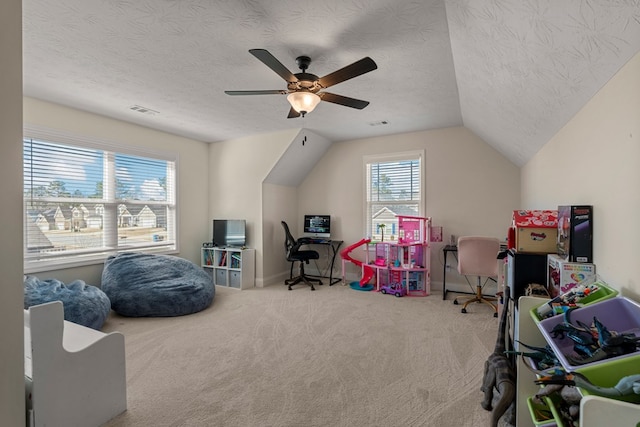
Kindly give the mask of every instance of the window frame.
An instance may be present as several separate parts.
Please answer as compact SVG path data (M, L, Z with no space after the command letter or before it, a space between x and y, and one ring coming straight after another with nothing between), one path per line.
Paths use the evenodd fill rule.
M28 202L23 189L23 231L24 235L23 250L24 274L100 264L104 263L108 256L121 252L133 251L158 254L173 254L179 252L180 233L179 226L179 204L177 191L178 185L179 157L177 153L130 146L108 140L99 139L93 136L74 134L52 129L30 125L24 125L22 144L27 140L31 139L54 144L60 144L107 152L109 156L121 155L136 156L173 163L173 168L169 167L167 181L173 183L172 191L167 187L166 201L154 204L166 205L173 212L167 215L167 228L173 228L174 241L150 246L118 246L118 229L117 224L113 227L111 239L115 240L116 244L115 248L104 247L100 250L79 251L75 254L71 251L59 257L46 256L36 259L27 256L26 218ZM117 209L123 201L113 196L110 200L108 195L103 193L103 199L91 199L81 198L73 200L79 203L105 204L104 209ZM127 200L126 205L153 205L154 201L141 201ZM113 174L112 179L115 186L116 173L115 169L107 173ZM168 223L173 216L173 225Z
M370 164L394 162L395 161L405 161L418 160L420 168L419 173L420 186L419 191L419 200L416 204L418 207L418 212L415 216L426 217L426 183L425 150L416 150L370 155L363 156L363 225L364 235L373 240L373 216L374 212L370 212L370 203L380 204L380 201L372 202L369 201L369 192L370 186L368 169ZM385 231L385 241L393 242L397 242L397 234L395 240L391 240L391 233L387 234ZM396 202L391 202L388 204L408 204L401 201Z

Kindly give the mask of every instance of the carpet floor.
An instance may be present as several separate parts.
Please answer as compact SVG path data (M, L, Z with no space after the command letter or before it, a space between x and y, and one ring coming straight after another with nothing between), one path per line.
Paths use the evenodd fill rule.
M204 311L187 316L168 318L125 318L112 313L102 331L121 331L125 336L126 347L128 410L108 423L107 427L144 426L267 426L280 427L319 426L435 426L439 427L484 426L489 424L490 413L481 408L481 384L484 362L494 347L498 322L486 305L472 304L467 314L437 293L426 297L396 297L373 292L359 292L338 284L333 286L317 286L315 293L300 285L290 292L283 284L241 291L218 287L214 303Z

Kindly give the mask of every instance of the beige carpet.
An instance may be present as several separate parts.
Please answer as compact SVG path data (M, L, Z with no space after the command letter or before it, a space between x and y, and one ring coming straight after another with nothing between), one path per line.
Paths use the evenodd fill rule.
M474 304L465 315L450 300L442 301L440 293L425 297L401 298L370 292L359 292L339 284L319 286L315 292L301 286L289 292L284 285L240 291L218 287L214 305L199 313L175 318L126 318L112 314L103 331L121 331L126 338L128 410L108 423L108 427L131 426L439 426L487 426L491 414L482 409L480 387L484 362L494 347L498 321L486 306Z

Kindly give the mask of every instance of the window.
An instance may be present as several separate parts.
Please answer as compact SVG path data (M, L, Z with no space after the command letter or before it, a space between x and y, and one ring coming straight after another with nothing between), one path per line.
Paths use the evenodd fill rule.
M176 249L176 215L175 190L176 156L135 152L129 149L114 149L115 145L76 140L72 137L57 135L35 136L39 133L26 130L24 135L33 134L23 139L24 212L24 250L25 268L27 272L99 262L115 252L128 250L162 252Z
M422 164L423 152L410 152L383 156L371 156L365 157L366 191L365 235L369 236L374 240L388 240L393 241L397 240L398 221L395 215L424 216L423 201L423 168Z

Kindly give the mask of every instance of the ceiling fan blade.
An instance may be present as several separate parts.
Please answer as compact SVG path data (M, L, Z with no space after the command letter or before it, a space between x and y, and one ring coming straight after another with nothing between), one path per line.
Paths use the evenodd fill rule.
M300 116L300 113L295 110L296 109L291 108L287 117L288 118L296 118Z
M362 109L369 105L368 101L361 100L326 92L317 93L323 101L325 101L345 106L358 109Z
M327 88L334 85L374 70L377 69L377 65L370 57L366 57L354 63L327 75L319 79L319 83L322 87Z
M297 78L280 62L274 57L271 53L264 49L250 49L249 52L283 78L286 82L298 82Z
M281 94L285 94L289 93L285 90L245 90L243 91L226 91L224 92L228 95L260 95Z

